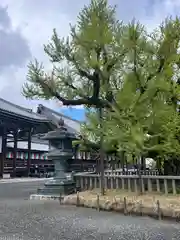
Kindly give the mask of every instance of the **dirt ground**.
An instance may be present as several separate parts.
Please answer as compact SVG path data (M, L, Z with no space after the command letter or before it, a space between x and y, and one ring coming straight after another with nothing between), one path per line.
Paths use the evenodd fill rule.
M76 194L70 195L64 198L64 203L68 204L79 205L86 207L99 208L105 210L123 212L127 214L136 214L153 216L159 218L163 217L180 219L180 195L160 195L155 193L149 194L136 194L131 192L116 190L108 190L105 192L105 196L101 196L99 189L95 189L91 191L78 192L78 198Z

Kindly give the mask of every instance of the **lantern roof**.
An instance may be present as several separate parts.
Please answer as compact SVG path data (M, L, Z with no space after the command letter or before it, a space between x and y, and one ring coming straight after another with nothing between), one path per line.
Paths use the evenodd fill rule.
M47 140L55 140L66 139L70 139L75 140L77 138L75 134L70 131L68 131L67 127L66 127L63 119L61 117L58 122L58 127L54 130L49 132L42 137L42 139Z

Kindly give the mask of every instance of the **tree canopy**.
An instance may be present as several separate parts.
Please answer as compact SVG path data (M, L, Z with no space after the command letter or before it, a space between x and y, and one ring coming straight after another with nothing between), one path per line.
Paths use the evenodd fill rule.
M88 108L94 107L95 111L89 111L87 124L82 128L83 134L97 142L99 141L100 131L96 108L100 107L104 109L103 123L104 141L105 146L136 155L154 152L164 157L172 156L178 158L180 153L179 142L179 122L180 66L179 44L180 36L180 18L168 18L150 33L144 26L134 19L127 24L117 19L116 12L116 7L109 5L107 0L92 0L91 3L83 8L78 15L76 25L71 27L69 36L66 38L60 38L55 28L50 42L44 46L44 51L48 56L52 65L52 71L48 72L38 60L30 63L28 67L27 81L23 87L23 93L25 97L30 98L57 99L67 106L79 105L83 105Z
M23 88L24 95L29 98L42 98L46 99L57 98L65 105L84 105L89 106L96 105L106 106L113 101L113 91L119 89L119 83L115 79L119 71L118 65L121 65L121 61L125 56L125 54L122 39L123 26L121 22L117 21L115 8L108 5L107 0L93 0L89 5L84 7L78 16L76 25L71 27L70 35L66 38L60 38L54 28L53 33L50 43L44 46L44 50L50 59L52 66L52 71L49 73L45 72L43 65L36 60L32 63L29 64L29 70L26 83Z

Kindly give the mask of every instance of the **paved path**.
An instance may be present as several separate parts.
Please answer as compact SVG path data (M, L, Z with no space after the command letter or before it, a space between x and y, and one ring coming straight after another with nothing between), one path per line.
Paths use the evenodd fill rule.
M47 181L50 179L53 179L51 178L12 178L8 179L0 179L0 184L3 183L12 183L27 182L37 182L44 181L42 182Z
M0 184L0 240L4 239L9 240L37 240L35 239L44 240L96 240L147 240L180 240L180 225L166 222L160 222L148 218L124 217L123 215L103 212L99 213L95 210L79 208L67 206L60 206L58 202L52 202L32 201L28 200L29 195L35 192L37 187L43 184L42 180L37 182L25 182Z

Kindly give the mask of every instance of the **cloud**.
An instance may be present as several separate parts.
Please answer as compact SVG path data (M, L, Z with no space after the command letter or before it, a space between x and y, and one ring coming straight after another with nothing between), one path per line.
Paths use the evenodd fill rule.
M0 60L0 71L6 68L7 67L15 66L16 67L21 67L24 63L26 59L30 56L30 51L26 41L22 38L21 34L17 31L6 31L2 29L1 31L0 29L0 45L1 49Z
M14 4L14 1L3 1L4 7L0 7L1 11L0 12L1 26L3 26L3 31L8 34L12 38L5 40L0 36L0 47L1 51L0 60L0 95L4 98L17 104L22 105L29 107L33 106L39 102L37 101L28 101L21 95L22 86L26 79L27 69L27 63L31 60L36 57L41 61L48 65L48 60L44 54L43 48L43 44L47 42L51 36L53 27L54 28L55 26L60 33L61 31L61 35L67 35L69 31L69 21L64 14L58 15L53 13L55 6L51 8L47 11L48 7L39 17L39 13L41 5L37 5L31 6L31 1L21 1L21 0ZM52 101L40 101L44 104L54 108L57 105ZM63 30L61 30L61 25L63 22ZM19 37L17 45L15 40ZM44 3L41 1L42 7ZM27 46L26 50L23 46ZM29 55L25 54L29 51ZM1 62L1 55L2 57L2 65ZM6 25L4 23L6 19ZM9 55L12 55L10 59ZM5 7L7 5L9 7Z
M46 66L50 66L48 60L43 51L43 44L48 42L51 36L53 28L56 28L60 36L66 36L69 32L69 22L76 22L76 16L82 7L90 1L86 0L81 0L77 1L67 0L58 0L48 1L40 0L36 1L28 0L20 0L16 1L12 0L0 0L0 48L1 52L0 57L0 95L10 101L12 101L18 104L28 106L33 106L39 102L37 101L27 101L21 94L21 88L23 83L26 79L27 67L27 62L35 57L44 62ZM117 17L127 22L128 21L135 17L147 26L150 30L157 26L167 15L174 15L180 13L180 4L179 0L138 0L134 1L130 0L109 0L110 3L118 5L117 12ZM42 102L50 107L57 108L57 102Z
M15 67L22 67L24 63L30 56L30 50L28 44L26 40L22 35L20 31L20 30L11 28L11 21L9 16L7 12L7 8L0 7L0 52L1 50L0 59L0 71L6 70L6 68Z
M7 8L3 7L1 7L0 10L0 27L3 28L1 27L5 28L9 28L11 24L11 22L9 16L7 12Z

